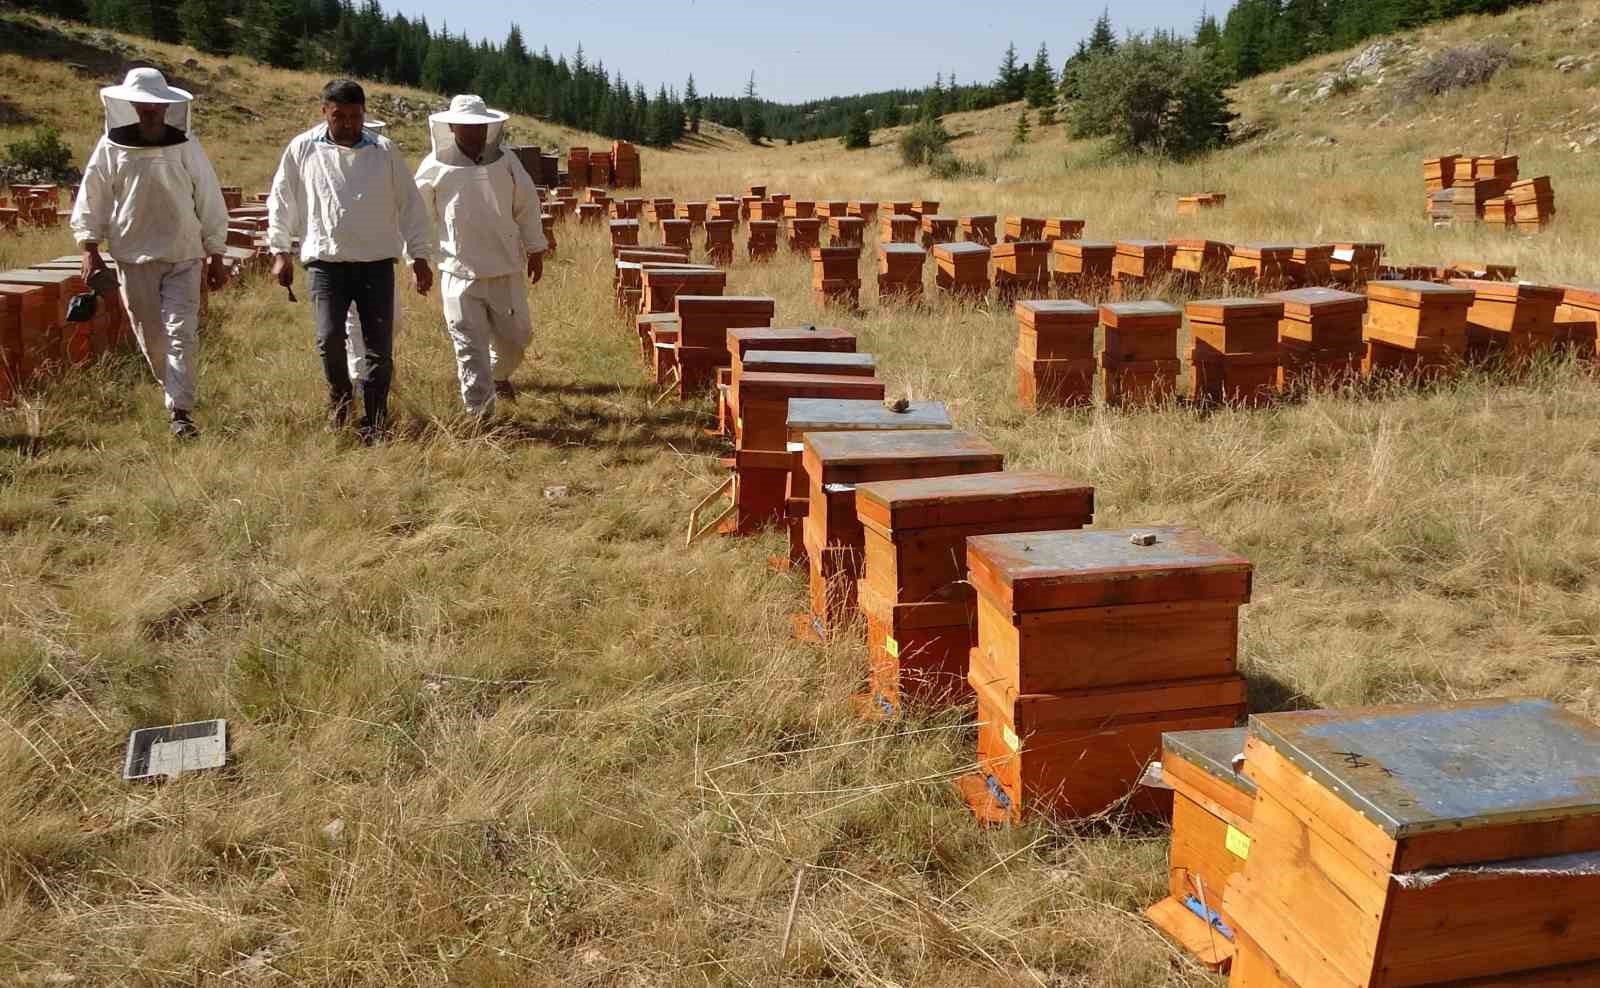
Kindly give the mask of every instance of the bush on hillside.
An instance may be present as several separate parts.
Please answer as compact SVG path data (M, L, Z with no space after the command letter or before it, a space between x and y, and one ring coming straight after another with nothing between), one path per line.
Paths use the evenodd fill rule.
M982 177L988 173L988 168L980 162L962 158L947 150L935 154L927 163L930 174L935 178L942 180L952 180Z
M7 144L6 159L9 164L26 171L44 174L53 177L63 176L70 170L73 154L72 149L61 140L59 131L51 127L36 128L32 136Z
M902 160L907 166L916 167L928 164L937 156L946 150L951 139L950 135L939 121L925 119L912 126L899 140L899 150Z
M1491 41L1481 44L1450 48L1437 53L1412 76L1407 85L1407 93L1414 101L1441 96L1454 90L1486 83L1513 60L1511 49L1501 41Z
M1108 137L1120 151L1180 158L1192 157L1225 144L1230 123L1235 119L1226 96L1227 78L1210 49L1200 48L1181 38L1159 35L1151 40L1133 35L1114 51L1090 56L1073 67L1073 89L1079 94L1069 113L1075 137Z
M865 149L871 147L871 124L865 112L858 111L851 116L845 135L842 140L843 146L847 149Z

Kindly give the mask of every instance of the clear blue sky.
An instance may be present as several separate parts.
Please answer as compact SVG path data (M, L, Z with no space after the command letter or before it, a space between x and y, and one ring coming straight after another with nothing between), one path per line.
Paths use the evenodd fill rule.
M1105 0L921 0L787 0L593 0L523 4L469 0L382 0L385 11L425 15L435 31L446 22L452 34L502 41L512 20L519 22L530 50L572 55L581 41L587 55L654 89L659 82L680 86L691 71L702 94L737 95L753 70L761 96L787 102L931 83L936 72L955 73L959 82L992 81L1008 40L1016 43L1021 58L1031 60L1041 39L1048 45L1057 69L1106 6ZM1145 0L1108 6L1119 34L1165 27L1189 31L1203 8L1201 0ZM1232 0L1211 0L1206 8L1221 16Z

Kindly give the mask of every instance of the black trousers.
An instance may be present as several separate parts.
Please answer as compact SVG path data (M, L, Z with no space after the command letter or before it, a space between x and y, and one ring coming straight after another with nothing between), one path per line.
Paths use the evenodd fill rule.
M387 421L388 397L393 375L393 338L396 262L392 259L369 262L314 261L307 264L316 336L316 344L329 388L330 403L348 405L354 398L347 362L346 317L353 303L361 322L366 352L367 376L362 382L364 412L361 424L365 427L381 427Z

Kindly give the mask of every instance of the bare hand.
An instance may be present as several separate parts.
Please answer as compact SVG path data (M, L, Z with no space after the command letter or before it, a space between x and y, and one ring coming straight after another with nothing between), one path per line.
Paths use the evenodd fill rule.
M543 272L543 253L529 253L527 260L527 272L530 280L530 284L536 285L542 280Z
M426 259L418 258L412 262L416 291L419 295L426 296L432 287L434 279L433 273Z
M97 245L90 245L83 248L80 266L80 276L86 284L96 272L107 267L98 250Z
M229 271L223 256L219 254L210 256L207 273L208 286L211 291L219 291L226 286L229 280Z
M277 283L281 286L287 288L291 287L293 282L293 263L291 257L288 253L280 253L275 255L272 267L272 273Z

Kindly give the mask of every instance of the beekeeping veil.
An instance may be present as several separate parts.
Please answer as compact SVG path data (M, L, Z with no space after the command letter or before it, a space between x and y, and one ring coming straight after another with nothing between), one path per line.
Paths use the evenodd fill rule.
M168 85L162 73L155 68L143 67L130 70L121 85L102 88L100 93L105 109L105 129L108 136L117 128L137 124L139 120L134 103L163 104L167 106L165 121L167 125L187 135L190 130L190 111L193 97L191 93Z
M464 94L453 97L448 111L432 114L429 119L433 150L435 154L455 146L454 138L449 128L451 124L487 124L488 130L484 146L486 151L499 148L505 123L510 115L500 111L489 109L481 96Z

